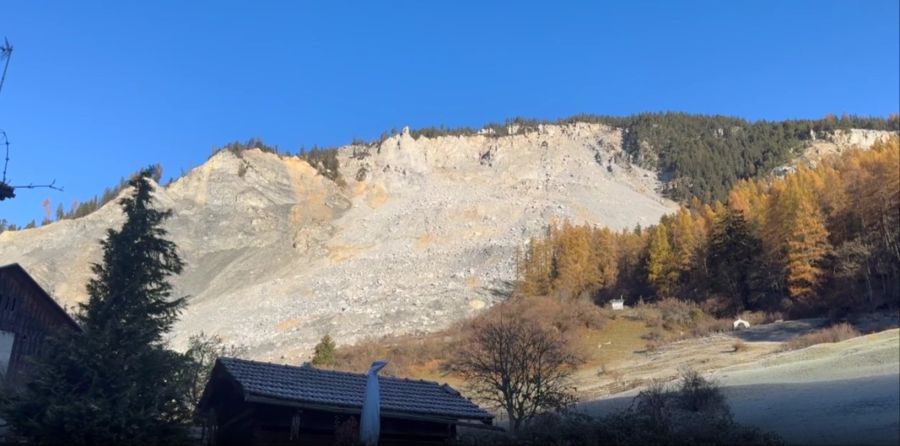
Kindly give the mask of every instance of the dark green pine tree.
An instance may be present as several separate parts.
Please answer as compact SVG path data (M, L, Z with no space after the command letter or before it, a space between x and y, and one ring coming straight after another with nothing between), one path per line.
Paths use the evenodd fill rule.
M181 272L183 264L161 225L171 213L152 208L151 169L146 169L129 181L134 193L119 202L127 218L120 230L109 229L104 241L102 263L93 265L94 277L87 286L89 298L81 307L77 318L84 331L83 335L53 338L46 353L36 360L34 377L22 394L12 398L5 410L5 416L14 432L31 442L45 444L177 444L188 442L187 429L190 420L189 381L186 357L165 348L164 336L172 327L184 302L184 298L173 298L168 278Z
M761 310L767 308L766 295L763 289L764 266L762 260L762 241L752 233L748 223L741 212L733 209L729 209L716 223L710 236L707 262L709 266L710 286L712 291L725 298L729 310L737 312L747 309Z

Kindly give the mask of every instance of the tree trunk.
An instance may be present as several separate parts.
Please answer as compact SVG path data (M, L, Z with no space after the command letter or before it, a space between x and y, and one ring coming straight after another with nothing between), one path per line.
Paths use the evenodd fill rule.
M512 407L507 407L506 409L509 420L509 424L511 433L516 434L520 428L521 420L515 416L514 411Z

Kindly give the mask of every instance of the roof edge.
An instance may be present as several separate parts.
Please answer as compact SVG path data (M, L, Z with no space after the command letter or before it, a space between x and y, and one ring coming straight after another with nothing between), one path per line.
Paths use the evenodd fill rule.
M288 407L294 407L350 414L360 414L362 409L361 407L343 405L315 403L298 400L279 398L251 393L246 396L245 401L249 402L270 404ZM461 420L474 420L489 424L493 422L494 416L486 411L487 416L483 417L469 416L442 416L439 414L430 414L421 412L389 410L381 409L381 415L387 417L402 419L439 422L456 424Z
M234 361L258 365L280 367L292 369L297 369L305 367L310 367L318 371L357 377L366 378L367 374L334 369L320 368L310 365L299 366L284 364L261 361L232 357L227 357L223 356L218 358L230 361ZM440 387L452 394L455 393L461 397L461 393L447 383L442 383L435 381L420 379L398 377L379 375L379 379L384 380L402 382L417 382L433 384L438 387Z
M39 292L51 302L51 307L54 307L56 311L63 315L65 320L75 329L79 332L83 332L81 327L49 293L18 263L12 263L6 265L0 266L0 271L6 270L15 271L24 276L26 281L39 290Z
M217 358L210 371L209 376L199 399L197 403L196 412L201 413L205 412L206 407L213 391L209 384L215 379L217 374L224 374L224 377L231 381L233 385L237 387L244 401L248 401L249 394L246 390L241 382L229 371L227 365L221 362L222 357Z
M222 356L216 359L216 367L221 365L230 380L234 381L240 386L245 402L263 402L283 406L312 408L316 407L348 413L360 413L361 407L347 405L331 404L294 399L281 398L267 394L255 393L247 389L229 369L228 362L232 362L290 369L301 369L306 366L296 366ZM394 415L399 418L418 419L423 417L444 422L454 422L458 420L474 420L491 423L495 416L470 400L448 384L443 384L433 381L415 379L379 376L379 380L388 380L398 382L418 382L431 384L449 394L462 399L472 404L482 412L485 416L470 416L451 414L430 414L426 412L389 410L382 408L382 413ZM337 374L365 379L367 374L335 370L314 368L316 371Z

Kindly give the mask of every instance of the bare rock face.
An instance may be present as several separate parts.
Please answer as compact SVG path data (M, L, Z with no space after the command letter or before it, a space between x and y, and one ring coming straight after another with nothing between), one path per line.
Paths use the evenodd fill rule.
M339 186L299 159L250 150L237 155L225 150L156 194L157 204L175 211L167 227L188 267L175 282L178 292L191 297L171 340L176 348L183 348L189 335L204 331L247 346L255 358L296 363L309 356L313 344L327 332L340 343L350 343L366 337L432 331L491 306L513 278L515 250L556 218L620 228L651 224L677 207L657 194L656 174L622 162L621 131L601 125L584 123L561 126L543 126L536 132L498 138L487 135L414 139L406 131L374 147L350 146L338 150L342 174L348 184ZM0 263L19 262L65 305L83 301L91 263L99 260L99 242L107 228L121 226L122 217L117 205L111 203L91 215L34 229L0 234Z
M877 142L883 142L890 138L895 132L875 130L857 129L850 129L848 130L838 130L824 139L814 140L806 146L800 156L795 159L793 164L806 164L814 166L821 160L827 157L842 153L845 151L858 148L861 149L868 149Z

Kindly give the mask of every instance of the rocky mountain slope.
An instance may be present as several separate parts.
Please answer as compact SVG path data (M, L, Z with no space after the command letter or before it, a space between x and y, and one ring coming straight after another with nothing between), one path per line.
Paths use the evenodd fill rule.
M840 153L850 148L857 147L868 148L877 142L885 140L890 134L890 132L859 129L853 129L846 131L837 132L826 139L816 139L815 136L796 160L794 164L805 164L814 165L823 159Z
M230 342L248 345L251 357L295 362L309 354L312 345L327 332L342 344L366 337L436 330L493 304L515 275L516 248L554 219L590 222L619 229L651 224L677 206L657 193L657 174L631 165L622 151L622 131L599 124L542 125L537 131L502 137L479 135L413 139L406 131L371 147L349 146L337 151L345 184L337 185L301 159L253 150L238 152L223 151L155 194L159 205L175 211L167 227L188 266L176 283L178 291L191 297L174 334L173 345L182 348L189 336L201 331L218 334ZM87 217L57 222L37 229L0 233L0 263L19 262L63 304L71 306L85 298L83 290L106 229L121 224L119 208L112 202Z

